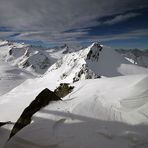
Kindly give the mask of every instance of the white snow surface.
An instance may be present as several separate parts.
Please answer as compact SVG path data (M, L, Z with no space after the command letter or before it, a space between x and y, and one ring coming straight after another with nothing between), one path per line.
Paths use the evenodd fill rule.
M0 60L2 60L14 66L16 66L22 69L26 69L28 71L33 73L34 74L41 75L45 73L49 67L57 61L57 59L58 59L64 55L63 52L65 51L65 47L64 49L59 49L58 51L52 52L52 49L45 49L41 47L36 47L29 45L21 43L12 42L6 41L0 41Z
M73 147L84 147L88 148L91 147L96 148L100 145L105 148L116 147L130 148L131 146L135 146L139 148L146 148L148 145L147 137L148 131L147 129L148 121L147 117L148 115L147 107L148 109L148 91L147 87L148 81L148 75L133 75L123 76L111 78L106 78L91 80L82 80L71 85L75 86L75 87L72 93L62 99L64 100L59 102L54 102L45 107L38 112L33 116L33 123L23 129L17 134L6 144L6 148L18 148L23 147L32 148L55 147L64 148ZM28 84L27 88L18 86L20 92L16 89L12 91L3 98L0 102L2 104L0 108L0 112L5 112L5 114L1 116L1 119L6 120L11 120L16 121L25 107L33 100L37 93L37 90L32 89L32 92L25 91L30 88ZM50 82L47 88L52 88L53 86ZM7 98L6 102L2 101ZM5 108L8 107L9 111ZM40 87L38 84L37 88ZM21 88L24 92L22 93Z
M119 70L121 74L125 75L140 74L148 74L148 68L145 68L137 65L125 64L121 64L119 68L118 67L118 72Z
M98 73L102 76L112 77L114 76L118 76L122 75L118 69L119 68L121 64L130 64L129 62L120 55L114 50L108 47L105 47L105 45L99 55L98 61L96 63L92 61L88 60L87 61L88 66L96 73Z
M35 77L35 76L28 72L24 70L22 70L16 67L12 66L11 67L8 63L1 61L0 62L0 96L8 92L25 81L25 80L30 79Z
M2 137L0 141L0 148L77 148L98 148L99 146L102 148L113 148L117 147L122 148L147 148L148 146L148 98L148 74L146 69L132 64L113 50L107 47L105 47L100 51L95 43L85 49L77 52L67 54L57 62L49 68L47 72L42 76L33 79L29 79L24 82L7 93L1 96L0 101L0 121L9 121L16 122L24 110L44 88L48 88L53 91L61 82L67 82L74 86L74 90L60 101L51 103L36 113L32 118L33 122L24 128L7 142L8 137L12 128L11 126L0 127L0 136ZM82 69L83 72L78 82L73 83L73 78L77 78ZM89 59L88 56L91 49L93 51ZM84 80L90 76L95 79ZM96 75L102 75L101 79L96 77Z
M137 65L140 66L147 68L148 68L148 50L140 50L136 49L128 50L121 50L123 49L119 50L121 49L117 50L119 53L129 61L132 63Z
M147 73L148 75L148 71L147 68L136 66L132 64L118 53L114 50L108 47L104 46L102 46L103 48L100 52L100 46L96 42L89 46L89 47L79 51L67 54L60 59L48 69L49 70L45 73L44 77L49 77L60 83L61 82L72 82L75 80L94 79L100 77L98 76L107 77L112 77L124 75L135 74L140 74ZM90 58L88 58L88 56L91 50L92 53Z

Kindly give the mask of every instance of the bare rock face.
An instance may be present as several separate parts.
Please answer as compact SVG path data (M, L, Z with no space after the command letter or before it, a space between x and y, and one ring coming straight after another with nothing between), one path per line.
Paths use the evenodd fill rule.
M78 81L82 79L83 76L85 79L93 79L100 78L102 77L96 74L90 69L88 68L87 64L83 64L79 72L75 74L75 77L73 79L73 83Z
M65 54L69 53L69 48L66 43L62 48L64 49L63 54Z
M89 52L87 55L87 60L98 61L99 57L99 53L101 52L103 48L102 47L99 43L94 43Z
M93 70L93 68L91 67L97 67L99 62L100 57L103 50L103 45L101 45L97 42L86 48L79 51L69 53L64 56L60 59L53 65L49 68L48 73L56 71L57 70L62 72L58 72L60 73L60 78L59 76L58 81L65 80L63 79L68 79L68 80L70 83L80 81L78 80L89 79L95 79L100 78L100 75L98 70ZM96 66L92 66L93 65L94 65Z
M34 101L32 101L30 105L26 108L25 109L18 120L17 121L12 130L9 138L11 138L13 136L19 131L26 126L31 123L31 119L34 114L42 108L49 104L52 101L59 101L61 100L59 96L58 96L53 92L46 88L47 89L45 89L36 97Z
M74 86L70 86L70 84L66 83L61 83L59 87L57 87L54 91L56 95L62 98L66 96L67 94L71 93L74 88Z

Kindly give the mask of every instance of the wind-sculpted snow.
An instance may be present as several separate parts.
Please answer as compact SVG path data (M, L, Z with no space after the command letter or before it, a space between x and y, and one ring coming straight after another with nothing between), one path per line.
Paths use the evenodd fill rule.
M118 69L118 70L121 74L126 75L141 74L148 74L148 69L137 65L125 64L121 64L119 68Z
M148 94L147 88L148 80L148 75L129 75L127 76L123 76L111 78L106 78L91 80L82 80L73 84L75 88L70 94L63 98L63 101L52 103L42 109L33 116L34 123L26 127L13 137L7 144L6 148L13 148L26 147L30 148L53 147L81 147L98 147L98 144L106 148L117 147L129 148L133 146L140 148L147 148L147 135L148 133L147 128L148 120L147 118L148 114L147 110ZM9 119L12 121L16 121L29 102L31 102L33 98L37 93L43 86L42 86L28 82L2 97L0 101L0 112L4 112L6 113L0 116L3 121L7 121ZM52 88L53 83L48 83L49 88ZM34 85L36 85L37 90L31 89ZM4 102L5 99L9 101ZM6 110L8 106L9 110ZM135 125L128 125L133 124Z
M118 122L114 122L106 121L96 120L92 118L87 118L83 116L75 115L73 115L74 118L80 120L80 122L71 122L70 120L66 120L66 118L61 119L57 121L44 119L38 119L38 122L36 122L25 128L19 134L15 136L6 144L5 148L18 148L22 147L29 148L65 148L98 148L99 145L103 148L113 148L117 147L124 148L130 148L134 147L139 148L147 148L148 144L147 136L146 136L148 132L145 129L148 127L145 125L141 125L133 126ZM64 117L64 115L67 116L67 114L63 114ZM59 112L59 114L62 114L62 113Z
M139 108L139 112L141 115L144 109L146 111L146 109L148 106L148 86L147 88L148 84L148 76L146 77L140 81L135 84L133 88L129 88L130 93L127 96L127 97L122 100L121 99L121 103L120 101L122 107L124 107L122 108L129 111L138 110ZM145 116L148 113L146 112ZM131 95L132 94L134 95Z
M147 118L148 114L147 110L148 104L148 91L147 87L148 81L148 75L133 75L131 76L124 76L113 78L106 78L95 80L90 80L80 81L74 84L75 87L72 93L65 97L62 102L57 102L50 104L35 114L33 118L34 122L30 125L26 127L17 134L7 143L5 148L18 148L22 147L33 148L55 147L64 148L76 148L74 147L83 148L83 147L88 148L92 147L96 148L100 145L105 148L115 148L113 147L128 148L134 147L141 148L147 148L148 146L147 133L148 135L148 120Z
M2 139L0 143L5 144L5 148L45 148L50 147L57 148L98 148L99 145L102 148L148 148L148 142L147 138L148 132L148 74L146 69L132 64L114 50L98 44L97 42L86 48L76 52L66 54L47 70L45 74L35 79L29 79L6 94L1 96L0 103L1 122L6 121L16 122L24 110L43 89L47 88L53 91L58 87L60 83L70 83L71 89L59 95L63 96L62 101L53 102L39 110L33 115L31 124L21 130L7 142L7 138L9 135L12 127L3 127L0 131L2 131L0 135ZM62 51L58 51L60 56ZM52 56L56 56L53 53Z

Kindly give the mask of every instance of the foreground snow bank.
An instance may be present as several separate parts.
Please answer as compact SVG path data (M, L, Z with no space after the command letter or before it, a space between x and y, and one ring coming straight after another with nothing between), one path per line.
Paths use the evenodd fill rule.
M108 147L120 147L127 148L131 147L146 148L148 145L147 136L148 132L147 128L148 122L147 118L148 114L147 110L148 104L148 91L147 87L148 81L148 75L144 74L145 75L132 75L110 78L106 78L91 80L82 80L73 84L75 86L74 90L61 101L52 103L42 109L33 116L33 123L20 131L8 142L6 148L18 148L22 147L33 148L56 147L64 148L73 147L97 147L100 145L105 148ZM0 117L4 121L9 120L16 121L25 108L35 97L37 93L43 86L38 85L38 89L31 92L27 90L32 87L33 83L25 83L12 91L8 94L2 97L0 101L0 112L5 113ZM54 84L46 82L44 85L48 83L48 88L54 88ZM5 132L1 135L3 136Z
M113 148L117 147L124 148L130 148L134 147L141 148L147 148L148 146L147 133L148 135L147 125L141 125L133 126L118 122L114 121L113 122L100 120L83 116L71 114L74 119L68 119L69 114L56 111L54 112L48 112L57 116L57 114L64 117L56 121L48 119L41 118L37 118L35 123L30 125L25 128L15 136L6 144L5 148L51 148L78 148L98 148L99 145L102 148Z
M106 120L111 120L122 121L134 124L141 123L147 121L147 118L145 114L147 114L146 110L148 103L148 91L147 87L148 81L148 75L133 75L123 76L111 78L106 78L91 80L85 80L72 84L75 88L70 94L63 98L64 101L57 103L52 103L51 105L47 106L48 110L58 110L63 112L69 112L94 118ZM54 90L56 86L54 82L49 83L48 79L41 78L39 79L35 79L35 82L29 80L14 89L5 95L1 96L0 103L0 112L3 112L5 114L1 114L1 121L7 121L11 120L11 121L15 122L23 111L38 94L45 88L49 88L50 90ZM47 119L49 117L47 113Z

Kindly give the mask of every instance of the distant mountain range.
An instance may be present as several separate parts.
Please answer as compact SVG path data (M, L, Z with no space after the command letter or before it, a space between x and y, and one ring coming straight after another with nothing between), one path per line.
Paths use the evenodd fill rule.
M122 57L124 57L132 63L138 65L138 66L142 66L148 68L148 50L144 50L134 49L117 49L115 50L124 56Z
M39 48L21 43L5 41L0 41L0 122L2 126L0 128L0 148L45 148L49 147L56 148L98 148L98 146L107 148L116 147L122 147L127 148L131 147L144 148L148 148L148 141L147 137L148 133L148 83L147 52L136 50L115 50L100 44L96 42L85 48L74 50L66 45L50 49Z
M31 72L35 74L44 74L50 66L55 63L57 59L68 52L68 48L67 45L62 46L57 49L45 49L41 47L37 47L21 43L12 42L8 41L0 41L0 60L2 60L9 63L10 64L26 70Z

